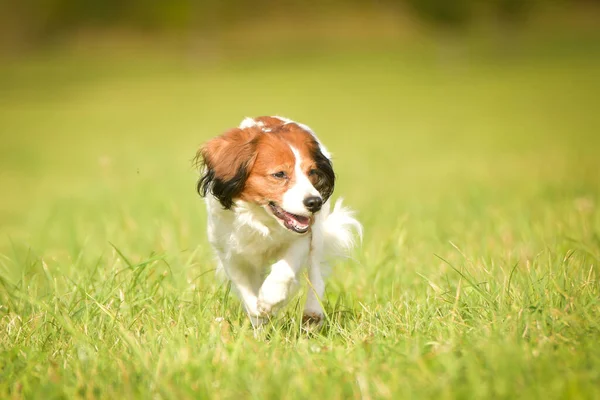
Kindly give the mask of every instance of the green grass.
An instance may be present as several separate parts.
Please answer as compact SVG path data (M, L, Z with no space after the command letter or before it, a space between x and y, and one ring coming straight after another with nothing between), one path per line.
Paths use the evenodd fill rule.
M194 60L144 54L114 58L57 54L4 63L0 75L0 398L395 398L600 398L600 211L600 103L600 49L594 40L579 49L568 42L553 46L531 46L503 57L482 50L457 56L443 52L406 53L396 48L290 57L265 56L254 60L206 65ZM236 299L214 281L214 264L206 238L204 205L194 191L196 175L190 164L198 145L250 115L279 114L311 124L334 154L338 183L335 194L357 209L365 228L364 242L351 259L334 264L326 295L327 322L321 332L310 337L300 331L301 303L296 300L267 328L264 336L256 339Z

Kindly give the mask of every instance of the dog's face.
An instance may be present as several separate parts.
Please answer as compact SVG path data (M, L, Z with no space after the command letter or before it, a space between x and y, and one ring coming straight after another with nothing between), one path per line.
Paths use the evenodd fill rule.
M324 155L324 151L312 132L302 125L271 117L259 117L249 123L245 120L241 127L233 129L210 141L199 150L199 157L203 160L204 168L203 175L198 183L198 191L203 195L210 193L218 199L225 209L230 209L238 199L259 205L283 226L291 231L301 234L306 233L314 220L314 214L320 210L322 205L331 195L334 188L335 178L330 159Z

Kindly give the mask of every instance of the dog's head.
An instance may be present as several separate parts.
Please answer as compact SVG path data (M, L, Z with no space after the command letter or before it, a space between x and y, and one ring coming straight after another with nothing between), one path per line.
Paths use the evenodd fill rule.
M197 187L199 193L203 196L211 194L227 209L234 207L236 199L260 205L284 227L294 232L302 234L308 231L314 219L314 214L320 210L322 205L331 195L334 189L335 177L329 155L309 128L304 125L278 117L260 117L255 119L245 119L239 127L230 130L206 143L199 151L197 157L203 164L202 174Z

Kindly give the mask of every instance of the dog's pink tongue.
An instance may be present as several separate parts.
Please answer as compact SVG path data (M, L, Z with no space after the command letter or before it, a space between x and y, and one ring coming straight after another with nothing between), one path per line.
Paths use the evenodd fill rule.
M300 223L304 225L305 225L309 223L309 218L307 217L300 216L294 215L294 218Z
M307 225L309 223L310 219L307 217L297 215L286 212L286 216L294 220L303 225Z

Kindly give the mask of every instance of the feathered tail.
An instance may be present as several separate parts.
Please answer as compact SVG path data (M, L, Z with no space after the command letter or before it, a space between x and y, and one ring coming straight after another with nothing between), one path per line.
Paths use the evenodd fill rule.
M363 229L361 224L354 216L355 212L347 207L343 207L343 199L338 199L335 204L332 211L327 207L322 210L325 215L323 226L324 226L324 252L327 258L349 257L350 252L356 243L355 238L357 235L360 242L362 242Z

